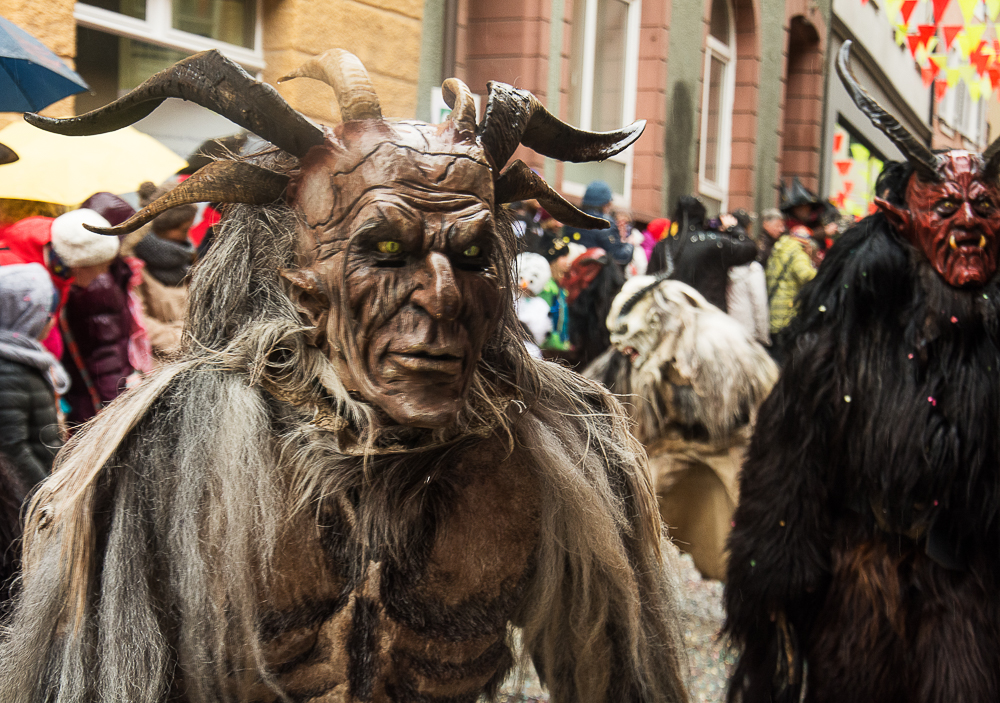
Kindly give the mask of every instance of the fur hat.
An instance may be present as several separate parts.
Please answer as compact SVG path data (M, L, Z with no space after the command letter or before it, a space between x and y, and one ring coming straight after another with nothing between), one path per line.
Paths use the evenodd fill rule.
M117 255L119 248L119 238L103 235L84 229L84 224L102 227L110 227L109 222L95 211L88 209L79 209L65 213L52 221L52 247L64 264L70 267L82 267L96 265L111 261Z

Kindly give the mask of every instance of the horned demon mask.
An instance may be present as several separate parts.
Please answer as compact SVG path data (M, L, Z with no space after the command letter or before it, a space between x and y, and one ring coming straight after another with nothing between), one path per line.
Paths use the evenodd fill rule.
M862 88L848 66L851 41L846 41L840 50L837 63L838 74L856 104L897 146L914 169L906 187L904 207L878 197L874 201L902 235L925 256L937 273L952 287L971 287L983 285L995 275L1000 248L1000 188L997 181L1000 170L1000 140L995 141L982 155L957 149L936 154L915 138Z
M334 129L319 128L289 106L272 87L257 81L215 51L197 54L156 75L119 100L81 117L59 120L30 115L25 118L37 127L72 136L115 130L143 118L167 97L180 97L212 109L299 159L299 169L289 176L243 161L219 161L208 165L121 226L100 231L109 235L132 231L172 206L195 202L267 204L283 200L299 215L297 267L281 272L307 323L316 328L316 342L338 367L344 384L400 424L432 428L447 426L464 406L485 341L493 334L511 297L497 271L509 268L496 233L499 204L535 197L558 220L577 227L600 228L608 224L573 207L518 159L501 171L520 143L552 158L570 161L602 160L626 148L642 133L643 121L614 132L592 133L574 129L552 116L531 94L501 83L490 83L485 119L477 125L473 96L464 82L449 78L442 87L452 112L445 124L384 121L376 94L362 64L353 54L335 48L282 79L306 77L324 81L335 90L343 122Z

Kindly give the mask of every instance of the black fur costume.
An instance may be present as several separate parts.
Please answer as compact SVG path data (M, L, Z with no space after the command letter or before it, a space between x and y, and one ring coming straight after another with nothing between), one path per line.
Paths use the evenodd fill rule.
M949 287L880 212L858 223L831 249L817 276L801 293L799 315L789 328L788 364L761 413L740 483L741 498L730 539L726 630L743 650L731 684L730 701L798 701L804 677L809 701L943 702L1000 700L1000 436L1000 275L983 287L963 290ZM895 164L881 178L876 190L900 204L913 167Z

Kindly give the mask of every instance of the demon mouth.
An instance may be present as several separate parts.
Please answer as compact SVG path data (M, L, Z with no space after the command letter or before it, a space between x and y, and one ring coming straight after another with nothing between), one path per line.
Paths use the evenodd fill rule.
M977 243L974 238L964 238L960 241L956 239L956 237L953 233L949 238L949 246L952 250L956 250L960 247L974 247L980 250L985 249L987 242L985 236L981 234Z

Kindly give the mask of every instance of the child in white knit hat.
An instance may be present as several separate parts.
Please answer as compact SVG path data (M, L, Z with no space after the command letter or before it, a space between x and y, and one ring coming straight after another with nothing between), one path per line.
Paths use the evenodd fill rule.
M73 382L66 398L70 406L68 417L71 423L81 423L92 417L125 389L126 380L134 370L129 358L129 340L135 324L129 305L129 291L132 275L131 268L118 256L119 238L89 231L84 225L108 228L109 222L93 210L81 209L66 213L52 222L52 250L61 262L71 270L73 278L62 314L61 324L65 348L63 360Z

